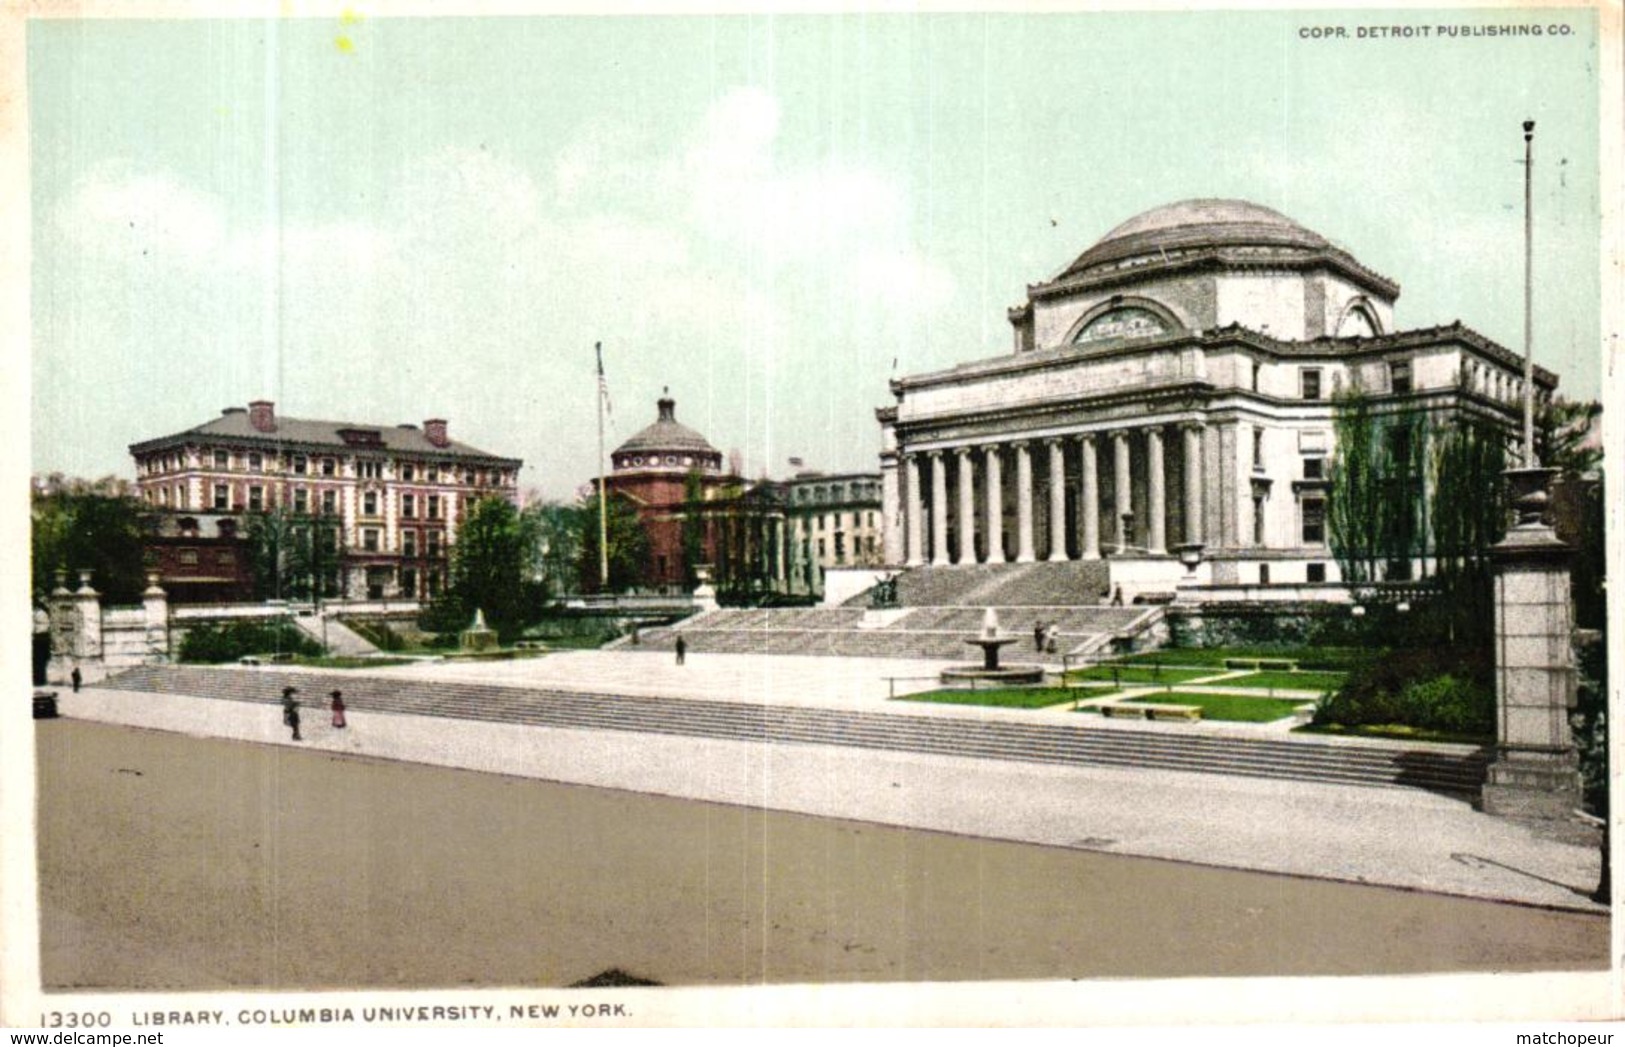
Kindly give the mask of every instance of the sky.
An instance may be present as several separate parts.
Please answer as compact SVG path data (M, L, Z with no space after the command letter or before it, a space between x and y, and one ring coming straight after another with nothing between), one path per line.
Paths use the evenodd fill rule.
M364 10L335 17L267 20L34 20L26 38L32 229L32 470L133 477L128 444L186 429L261 397L287 416L387 425L446 417L453 438L525 462L521 488L567 500L597 471L594 343L602 342L610 401L609 448L655 419L655 399L669 386L680 419L743 460L747 475L788 476L791 455L823 470L874 469L889 378L1010 352L1006 309L1126 218L1189 197L1241 197L1278 209L1400 283L1399 328L1459 321L1522 352L1523 119L1535 119L1535 356L1574 398L1600 395L1599 208L1596 23L1588 10L1442 11L474 18L389 18ZM1444 26L1538 24L1535 37L1440 36ZM1427 37L1361 38L1362 26L1428 26Z

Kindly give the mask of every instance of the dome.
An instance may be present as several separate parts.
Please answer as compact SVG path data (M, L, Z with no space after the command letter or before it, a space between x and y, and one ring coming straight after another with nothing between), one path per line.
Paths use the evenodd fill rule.
M614 455L618 465L624 455L647 455L674 452L692 455L707 455L720 460L720 452L699 433L675 420L675 401L669 397L662 397L658 402L658 419L640 431L616 448Z
M1157 207L1121 223L1076 259L1057 279L1064 279L1104 265L1143 255L1217 247L1270 247L1315 251L1336 250L1328 240L1272 209L1246 201L1222 199L1192 199Z

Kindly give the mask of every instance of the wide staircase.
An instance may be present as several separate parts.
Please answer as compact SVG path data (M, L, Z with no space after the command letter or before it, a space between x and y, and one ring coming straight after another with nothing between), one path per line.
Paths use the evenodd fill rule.
M1095 604L1106 600L1109 590L1109 566L1103 561L1038 562L1021 564L1012 563L914 567L897 575L898 603L903 606L1043 607ZM847 601L847 606L868 606L868 594L861 594Z
M183 666L150 666L128 670L96 685L109 689L277 704L283 686L294 685L305 695L320 696L341 688L353 717L369 712L443 717L569 729L612 730L782 744L809 744L1056 764L1137 767L1355 785L1416 787L1458 796L1476 796L1484 780L1487 754L1472 746L1340 745L1296 738L1265 739L1102 728L1085 720L1041 724L651 697L610 696L481 684L312 672L266 672Z

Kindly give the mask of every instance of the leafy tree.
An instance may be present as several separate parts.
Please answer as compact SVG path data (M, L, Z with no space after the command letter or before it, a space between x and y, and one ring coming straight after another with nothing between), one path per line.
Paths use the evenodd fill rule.
M1431 464L1431 507L1435 597L1432 609L1441 624L1444 642L1486 647L1493 639L1493 570L1489 551L1504 535L1506 524L1506 500L1503 474L1506 467L1505 435L1495 423L1462 416L1444 430L1435 442Z
M644 569L651 556L651 543L633 502L623 494L611 493L606 500L606 520L609 578L608 590L614 592L625 591L639 584L644 578ZM578 569L583 591L600 592L599 535L598 502L595 496L581 507L583 526Z
M133 498L114 492L120 485L102 481L93 484L80 481L49 482L36 486L31 508L32 589L41 598L55 587L57 570L66 571L69 588L77 586L77 570L92 570L92 585L112 604L138 603L145 584L142 550L142 505Z
M337 517L303 514L280 508L250 515L245 531L257 599L308 599L318 596L335 596L340 590L342 528Z
M1369 398L1357 386L1335 392L1333 413L1334 449L1328 472L1330 486L1327 507L1328 540L1345 581L1354 584L1377 581L1377 563L1382 557L1382 514L1377 429Z
M537 502L526 507L520 514L527 553L527 574L538 586L543 599L556 599L577 586L585 529L588 525L586 508L580 505ZM595 513L590 522L596 528Z
M1558 397L1545 404L1537 415L1535 437L1537 459L1545 466L1558 469L1566 475L1582 476L1592 473L1600 467L1603 455L1599 427L1602 405L1595 401L1571 401Z
M525 532L518 509L501 497L488 497L473 503L459 528L457 539L451 551L449 598L462 613L464 622L471 621L476 610L483 611L490 627L504 635L510 635L524 625L525 608L523 594L528 556Z

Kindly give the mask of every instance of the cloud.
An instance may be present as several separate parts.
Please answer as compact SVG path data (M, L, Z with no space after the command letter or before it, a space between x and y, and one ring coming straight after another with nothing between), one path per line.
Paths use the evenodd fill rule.
M156 254L165 259L195 264L207 261L225 238L224 208L218 199L160 174L136 172L118 164L96 168L78 180L53 215L55 230L72 248L88 259L129 259Z

